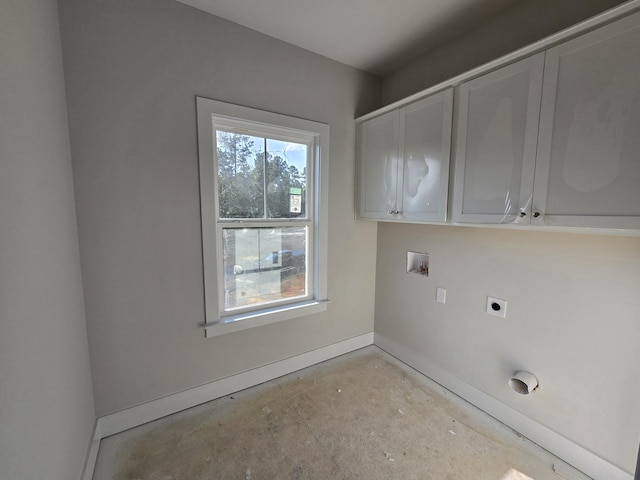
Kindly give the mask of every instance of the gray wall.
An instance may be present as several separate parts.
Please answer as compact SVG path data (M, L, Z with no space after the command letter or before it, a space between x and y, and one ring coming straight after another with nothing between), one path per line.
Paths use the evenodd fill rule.
M640 384L637 380L640 374L640 238L463 227L379 224L375 331L438 365L451 374L629 472L634 472L640 429ZM530 370L540 378L541 390L532 396L521 396L511 390L507 383L512 373L520 369ZM427 279L406 273L406 251L430 253L430 275ZM486 295L508 300L507 319L485 314ZM436 286L447 289L446 304L436 303Z
M80 478L86 451L92 437L95 418L85 322L72 177L57 7L54 0L8 0L0 4L0 345L0 477L10 479L42 479L67 480Z
M489 21L462 35L457 39L420 57L387 76L383 80L383 104L388 104L441 82L516 50L624 2L619 0L520 0Z
M640 428L640 366L640 238L444 226L379 225L375 330L438 365L459 378L629 472L634 472ZM383 96L387 102L427 87L521 46L524 40L551 32L566 19L546 14L542 4L539 10L530 10L525 23L521 11L508 15L404 68L384 80ZM513 369L529 369L538 375L544 388L532 398L517 396L506 384ZM428 280L404 273L407 249L431 253L431 274ZM484 314L487 294L508 300L508 318L504 320ZM436 286L447 288L447 303L443 305L435 302ZM611 2L583 2L586 9L604 10ZM583 15L583 10L568 13ZM552 2L560 7L566 2Z
M60 0L60 10L87 319L97 414L102 415L372 331L373 323L376 225L354 222L355 130L353 118L379 106L380 81L372 76L170 0L107 1ZM330 306L325 313L207 339L203 335L204 312L195 100L196 95L319 121L330 124L329 287Z

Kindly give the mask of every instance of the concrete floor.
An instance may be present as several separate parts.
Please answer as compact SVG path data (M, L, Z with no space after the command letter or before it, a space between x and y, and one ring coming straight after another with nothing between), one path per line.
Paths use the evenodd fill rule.
M588 478L480 411L376 347L372 346L258 386L208 403L102 440L93 480L170 480L235 479L240 480L301 479L504 480L583 480Z

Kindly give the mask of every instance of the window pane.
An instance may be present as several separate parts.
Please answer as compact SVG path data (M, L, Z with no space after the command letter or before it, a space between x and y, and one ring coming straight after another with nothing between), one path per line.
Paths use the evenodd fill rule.
M216 139L218 170L219 204L219 218L264 218L264 139L257 137L216 130Z
M306 253L308 229L306 226L298 227L254 228L223 228L224 307L226 311L238 308L263 304L288 299L307 296Z
M266 169L267 175L267 206L268 218L289 218L306 217L306 174L308 146L304 144L294 143L271 139L267 139L266 143L268 152Z

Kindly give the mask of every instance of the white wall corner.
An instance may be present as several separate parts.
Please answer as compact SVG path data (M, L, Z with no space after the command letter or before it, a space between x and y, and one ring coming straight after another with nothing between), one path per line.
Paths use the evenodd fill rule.
M595 480L633 480L633 474L626 472L590 451L553 431L460 379L444 369L424 356L376 332L374 340L375 345L428 377L463 399L527 438L575 468L586 474Z
M345 340L238 374L218 380L104 416L98 419L97 429L103 438L207 402L280 377L299 370L373 344L374 336L373 331L365 334ZM83 480L90 480L91 477L84 477Z

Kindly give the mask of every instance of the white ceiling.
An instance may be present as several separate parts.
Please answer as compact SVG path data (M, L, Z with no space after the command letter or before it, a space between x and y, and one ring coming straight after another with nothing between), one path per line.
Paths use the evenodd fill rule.
M382 77L406 63L473 28L505 8L522 0L177 0L183 3L311 51Z

